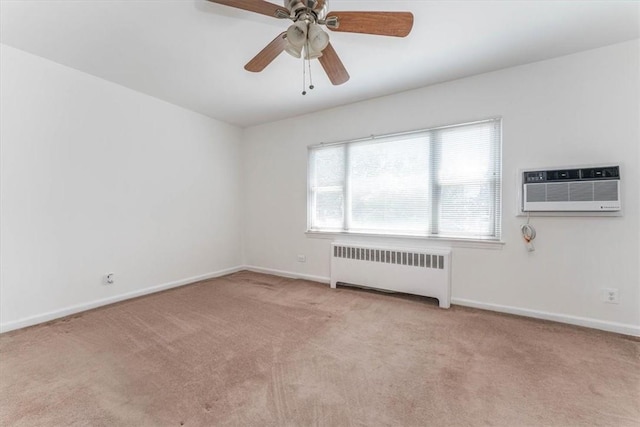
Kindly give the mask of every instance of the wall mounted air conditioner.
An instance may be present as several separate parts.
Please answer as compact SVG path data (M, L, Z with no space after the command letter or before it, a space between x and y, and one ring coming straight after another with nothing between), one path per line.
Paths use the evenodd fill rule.
M621 210L620 189L620 166L606 166L560 169L527 170L522 172L522 212L613 212Z

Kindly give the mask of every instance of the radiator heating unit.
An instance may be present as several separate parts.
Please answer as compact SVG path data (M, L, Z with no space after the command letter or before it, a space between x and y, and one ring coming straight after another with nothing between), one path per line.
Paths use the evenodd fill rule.
M451 296L451 251L439 249L425 249L389 248L352 244L332 243L331 250L331 287L335 288L340 283L388 291L399 292L437 298L441 308L449 308Z

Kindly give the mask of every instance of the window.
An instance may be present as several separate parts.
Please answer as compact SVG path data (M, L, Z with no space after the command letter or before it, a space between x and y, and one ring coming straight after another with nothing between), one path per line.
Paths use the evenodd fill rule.
M501 218L501 119L492 119L484 121L438 128L421 131L311 147L309 152L308 231L378 234L498 240L500 236Z

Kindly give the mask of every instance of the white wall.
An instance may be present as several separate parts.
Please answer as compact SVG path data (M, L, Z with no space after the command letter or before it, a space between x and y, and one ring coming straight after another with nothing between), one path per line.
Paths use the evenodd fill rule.
M0 321L2 330L28 325L101 304L228 271L242 264L239 232L240 129L12 48L1 46L1 228ZM116 272L116 283L110 286L102 285L102 279L105 272Z
M306 145L469 121L497 116L503 117L503 247L497 249L454 246L454 268L452 288L454 303L476 306L640 335L639 202L640 89L639 44L637 40L582 53L463 79L247 129L243 136L245 262L255 268L324 280L330 275L329 240L305 236L306 218ZM560 166L618 162L622 164L624 217L594 217L534 218L531 223L537 228L536 253L526 252L518 230L524 219L516 216L516 175L519 168ZM605 304L601 300L601 287L619 288L620 305ZM392 241L412 246L433 246L432 241ZM306 254L307 263L296 262L296 254Z
M633 41L570 56L473 77L240 131L236 128L7 46L1 46L0 208L0 329L8 330L135 295L230 271L244 263L268 271L328 280L330 239L306 237L306 145L311 144L502 116L504 140L503 248L454 247L453 298L457 303L541 317L640 335L640 184L637 170L640 166L640 43ZM623 167L624 216L616 218L533 218L538 234L536 253L526 253L518 232L523 219L516 217L516 173L519 168L593 163L620 162ZM601 303L601 287L619 288L621 301L619 306ZM430 241L394 239L390 243L424 247L437 245ZM116 272L116 284L102 285L103 273ZM307 263L297 263L296 254L306 254Z

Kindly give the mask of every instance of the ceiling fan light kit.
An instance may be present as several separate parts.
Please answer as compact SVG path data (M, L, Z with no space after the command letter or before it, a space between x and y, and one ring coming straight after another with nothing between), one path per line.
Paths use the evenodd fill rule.
M286 52L297 58L301 58L301 53L304 48L305 54L305 59L314 59L320 57L323 51L329 43L329 36L321 28L318 24L312 22L308 23L305 21L297 21L289 27L286 33L287 46L285 48Z
M321 57L321 52L326 48L329 43L330 39L328 34L324 31L322 29L319 24L314 23L310 23L308 30L308 42L311 50L319 52Z
M346 32L399 37L406 37L411 31L413 24L413 15L409 12L376 12L370 11L328 12L328 0L284 0L284 7L266 1L256 0L208 0L208 1L280 19L289 19L294 22L287 30L279 35L244 66L247 71L260 72L284 51L297 58L302 58L308 62L313 59L318 59L332 84L339 85L349 80L349 75L330 42L329 35L320 27L323 26L334 32ZM305 83L305 77L303 72L303 86ZM309 62L308 67L310 74L311 70ZM303 63L303 70L307 69ZM309 86L313 90L313 83ZM303 95L307 93L303 89Z
M286 52L297 58L301 58L301 53L307 39L307 25L303 22L299 21L291 25L286 32L286 37L287 45L285 49Z
M307 39L307 34L308 30L307 28L307 24L299 21L293 24L288 28L287 33L287 39L289 43L297 47L302 47L305 43Z

